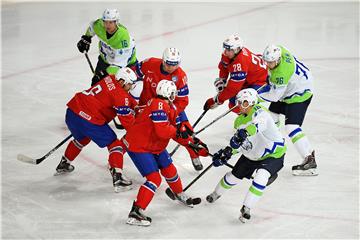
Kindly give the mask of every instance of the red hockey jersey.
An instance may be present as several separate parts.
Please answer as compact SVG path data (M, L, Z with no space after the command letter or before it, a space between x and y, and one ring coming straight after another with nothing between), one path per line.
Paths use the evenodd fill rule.
M236 95L241 89L246 88L252 85L256 85L261 86L265 84L268 72L267 70L267 66L261 57L251 52L246 48L242 48L239 54L232 60L227 57L223 54L220 62L218 66L219 70L219 77L226 79L229 77L227 84L223 91L218 94L218 99L220 103L222 103L227 100Z
M152 98L148 103L148 104L140 114L136 116L135 123L129 128L124 138L124 142L129 150L135 152L146 152L156 154L158 154L164 150L168 144L170 139L176 137L175 119L177 115L176 110L171 107L166 101L158 98Z
M189 101L188 97L189 91L187 81L187 77L184 71L180 67L176 69L173 73L169 74L165 72L161 69L162 59L156 58L149 58L139 63L136 67L135 71L139 77L143 77L143 90L140 96L139 105L146 105L148 101L152 98L156 97L156 89L157 85L161 80L165 79L174 82L176 86L178 91L177 96L173 102L177 109L179 113L184 111Z
M66 104L72 111L93 124L102 125L107 123L117 116L125 129L127 129L134 123L134 109L137 104L135 100L123 89L116 79L114 75L109 75L104 78L95 85L84 91L76 93L74 97Z

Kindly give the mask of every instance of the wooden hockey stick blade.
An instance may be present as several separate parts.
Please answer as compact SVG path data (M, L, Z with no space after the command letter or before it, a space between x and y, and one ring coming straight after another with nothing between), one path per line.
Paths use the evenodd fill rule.
M17 156L17 160L27 163L33 164L37 164L37 163L36 159L34 159L25 155L21 154L18 154Z

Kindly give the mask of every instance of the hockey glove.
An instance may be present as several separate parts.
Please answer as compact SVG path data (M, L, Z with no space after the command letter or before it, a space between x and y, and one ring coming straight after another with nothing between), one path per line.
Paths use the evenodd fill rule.
M217 96L216 96L212 98L209 98L205 103L203 107L204 112L205 111L208 111L209 109L213 109L217 107L219 105L220 105L217 100Z
M214 154L212 159L213 163L214 166L217 167L226 164L229 159L231 158L232 154L232 148L228 146L224 149L220 149L217 153Z
M88 52L90 47L91 41L91 37L86 35L83 35L81 38L81 39L77 44L78 49L81 53Z
M237 131L231 139L230 142L230 146L235 149L238 149L243 143L247 137L248 135L247 131L244 129L238 129Z
M176 136L178 138L187 139L192 136L193 133L186 124L181 123L177 125Z
M209 154L209 150L206 144L202 142L199 138L195 137L193 137L194 142L189 142L188 146L198 155L204 157L208 156Z
M214 82L214 86L215 86L217 92L219 92L223 91L225 87L226 79L222 78L216 78Z

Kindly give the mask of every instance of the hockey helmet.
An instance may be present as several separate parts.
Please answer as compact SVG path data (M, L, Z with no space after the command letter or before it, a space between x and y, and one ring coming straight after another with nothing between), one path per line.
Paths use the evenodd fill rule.
M237 53L244 47L243 42L243 40L236 34L232 34L234 35L231 35L227 38L224 40L223 44L223 48L227 50L234 50L235 53Z
M246 108L249 106L252 106L258 103L258 95L256 90L252 88L245 88L247 89L242 89L236 96L236 100L238 105L244 107L242 108ZM246 106L244 104L245 101L248 102L248 106Z
M158 95L171 101L175 101L174 100L177 94L177 89L175 83L171 81L167 80L161 80L158 84L156 90L157 95Z
M275 61L278 62L280 60L281 56L281 48L275 45L268 45L265 49L263 53L263 59L267 62L271 62Z
M168 47L170 48L166 48L163 53L163 61L168 65L175 66L181 63L181 57L180 53L178 49L173 47Z

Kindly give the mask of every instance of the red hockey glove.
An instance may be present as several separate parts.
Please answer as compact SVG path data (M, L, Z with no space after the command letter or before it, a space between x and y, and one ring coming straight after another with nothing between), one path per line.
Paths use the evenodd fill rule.
M192 149L197 155L205 157L209 155L209 150L206 144L202 142L199 138L193 137L193 141L188 144L188 147Z
M210 109L214 109L215 108L220 104L216 101L217 97L217 96L213 98L209 98L205 103L203 107L203 110L206 111Z

